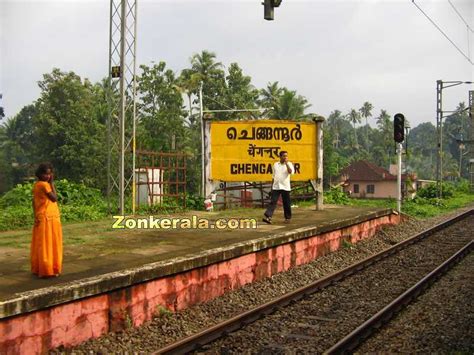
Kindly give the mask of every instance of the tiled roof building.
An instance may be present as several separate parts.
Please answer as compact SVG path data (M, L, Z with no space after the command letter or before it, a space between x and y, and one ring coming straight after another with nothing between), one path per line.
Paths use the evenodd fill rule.
M392 198L396 198L397 194L397 183L396 168L393 175L390 171L365 160L360 160L353 163L340 171L340 180L345 180L344 189L347 192L353 197ZM406 181L406 174L402 174L402 180L405 184L413 184L417 176L411 175L410 177L412 181ZM404 189L406 191L406 185Z

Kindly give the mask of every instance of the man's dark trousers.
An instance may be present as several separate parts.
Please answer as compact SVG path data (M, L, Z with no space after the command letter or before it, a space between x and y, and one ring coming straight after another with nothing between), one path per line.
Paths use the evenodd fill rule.
M285 219L291 219L291 210L290 191L282 190L272 190L271 193L271 201L267 208L267 209L264 214L268 217L271 218L277 206L277 202L280 195L281 193L283 203L284 213Z

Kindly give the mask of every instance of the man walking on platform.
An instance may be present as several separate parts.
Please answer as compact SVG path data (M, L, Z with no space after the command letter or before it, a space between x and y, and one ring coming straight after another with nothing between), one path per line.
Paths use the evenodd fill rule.
M265 223L272 224L271 219L276 207L280 195L282 196L285 220L285 223L289 223L291 219L291 208L290 193L291 189L290 182L290 175L295 173L294 166L288 159L288 153L284 151L279 152L280 160L273 165L272 186L271 197L271 201L264 214L263 220Z

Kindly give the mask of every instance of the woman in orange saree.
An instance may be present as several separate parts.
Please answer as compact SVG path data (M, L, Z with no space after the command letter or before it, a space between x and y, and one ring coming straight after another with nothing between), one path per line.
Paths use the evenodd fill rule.
M60 214L57 202L57 196L52 172L53 168L51 164L45 163L39 165L36 174L38 180L33 187L33 208L35 221L33 229L31 247L31 272L41 277L46 277L59 276L62 270L63 247L62 244L62 227L60 219Z

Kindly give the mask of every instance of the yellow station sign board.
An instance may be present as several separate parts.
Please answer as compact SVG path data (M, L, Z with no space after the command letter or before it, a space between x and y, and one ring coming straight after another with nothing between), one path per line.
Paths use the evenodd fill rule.
M275 120L256 120L252 121L210 121L211 162L211 173L210 179L224 181L242 181L267 182L272 180L272 174L273 164L279 160L279 151L287 151L289 160L294 164L295 174L291 176L292 181L305 181L317 178L317 125L313 122L302 122Z

